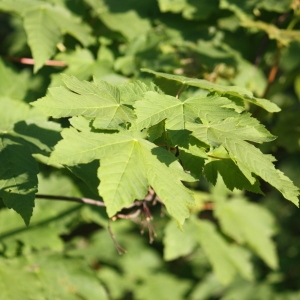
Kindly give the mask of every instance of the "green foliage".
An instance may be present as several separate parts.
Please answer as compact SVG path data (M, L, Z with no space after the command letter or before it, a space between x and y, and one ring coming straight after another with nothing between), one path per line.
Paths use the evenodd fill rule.
M70 299L90 299L96 297L101 297L101 299L108 299L104 288L99 284L99 280L86 266L84 260L65 257L60 255L41 253L39 257L33 257L29 256L6 260L0 259L1 271L1 295L2 299L16 299L20 298L27 299L34 299L38 294L48 298L58 298L62 297ZM24 278L26 278L26 282L22 283ZM18 286L17 290L14 286Z
M50 4L45 1L16 1L4 0L0 2L0 9L4 11L16 13L22 17L25 31L28 39L28 44L32 52L33 57L35 60L34 71L37 72L44 64L46 60L47 60L55 54L57 45L61 40L63 34L67 33L74 36L76 38L85 46L89 45L93 40L90 34L90 28L85 24L81 23L79 19L72 15L70 11L61 6Z
M295 267L300 255L297 237L299 194L299 64L299 1L240 1L149 0L145 1L91 0L0 0L1 47L0 74L0 300L21 299L223 299L298 299L300 274Z
M230 98L211 96L194 96L182 101L177 98L153 91L141 92L139 100L133 103L125 100L136 96L125 84L119 89L103 81L97 81L93 83L81 82L75 78L65 76L64 81L68 89L61 87L52 88L49 95L33 103L35 107L39 108L48 115L56 118L80 116L89 118L90 132L93 128L104 130L115 129L104 133L89 132L67 129L62 132L63 139L57 146L51 157L50 162L71 166L91 162L96 159L100 159L100 166L97 172L100 183L98 190L106 205L109 217L113 216L124 207L131 205L135 199L142 200L151 186L166 206L167 210L181 225L189 215L188 208L193 205L192 197L179 181L194 181L181 168L173 154L165 150L171 147L190 148L190 133L208 147L202 149L204 154L215 148L222 147L227 151L225 159L231 159L243 174L247 185L252 185L256 182L252 174L255 174L276 187L286 198L298 205L298 189L290 180L274 167L269 156L265 156L246 140L259 143L271 141L274 137L257 121L248 114L238 113L233 109L227 108L235 104ZM209 88L211 93L218 92L227 95L240 96L244 90L234 87L220 88L204 81L191 81L178 77L183 84ZM158 147L154 144L147 142L146 130L165 120L165 129L160 133L164 138L164 147ZM197 155L190 151L191 159L197 160ZM122 89L127 91L126 97L122 98ZM229 178L233 175L229 172L222 175ZM181 156L181 160L185 165L186 156ZM167 78L170 76L159 73L158 74ZM171 79L178 78L173 74ZM136 110L132 109L132 103Z

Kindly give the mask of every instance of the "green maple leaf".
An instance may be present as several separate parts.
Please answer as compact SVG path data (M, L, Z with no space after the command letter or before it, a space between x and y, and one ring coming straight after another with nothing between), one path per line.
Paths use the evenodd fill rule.
M63 80L67 88L61 87L49 88L49 95L31 104L42 110L45 114L57 118L62 117L79 116L94 117L93 126L102 129L109 128L113 129L126 122L132 122L135 118L132 110L126 105L121 103L120 94L119 89L103 81L97 81L93 83L84 81L85 82L80 81L73 76L64 75Z
M136 80L137 81L130 82L123 84L118 87L120 91L121 97L121 103L132 105L137 101L142 99L144 94L149 91L158 92L158 93L162 93L163 92L159 91L158 87L156 86L152 83L148 86L144 83L140 81Z
M55 54L56 50L56 46L61 40L62 36L58 24L52 19L51 15L48 10L39 7L27 11L24 15L24 27L26 31L28 39L28 43L31 49L35 62L34 71L36 72L42 67L46 60Z
M208 97L196 96L186 99L188 100L183 101L171 96L159 94L155 92L146 92L142 100L135 102L135 104L137 119L134 128L141 129L150 127L166 119L166 129L180 130L185 128L185 122L194 122L198 117L204 122L223 119L227 117L239 115L235 111L225 107L231 104L232 102L226 98L217 96Z
M188 189L184 187L181 181L194 181L193 177L184 172L179 163L173 155L164 149L157 146L144 139L129 132L123 132L111 134L87 132L78 132L74 129L67 129L62 132L63 140L58 143L51 157L51 161L60 163L65 165L72 166L82 163L88 163L94 160L100 160L100 166L98 170L98 176L100 180L99 192L106 204L109 217L114 215L123 208L133 203L137 199L143 199L148 192L150 186L154 189L157 194L164 203L169 213L181 224L189 215L189 206L193 205L193 198L192 194Z
M239 168L252 185L255 183L256 179L252 176L252 172L257 175L280 191L286 199L291 201L298 206L298 200L299 190L288 177L286 177L283 173L276 169L272 162L275 159L269 155L265 155L257 148L246 141L260 142L265 141L269 141L275 138L262 126L257 124L253 127L247 126L247 121L243 124L241 120L244 116L242 115L238 118L229 118L225 120L217 122L213 122L208 124L189 124L188 129L193 131L192 135L202 141L215 147L222 145L227 151L230 157ZM229 169L227 176L232 176ZM249 119L249 115L246 115L246 120Z
M250 102L256 105L261 107L270 112L277 112L281 109L275 104L265 99L253 97L253 93L242 87L236 86L225 86L217 84L201 79L190 78L182 76L169 74L158 72L153 71L148 69L142 69L142 71L154 74L154 75L182 83L184 85L199 87L199 88L213 92L217 92L218 94L223 95L230 98L231 96L240 99Z

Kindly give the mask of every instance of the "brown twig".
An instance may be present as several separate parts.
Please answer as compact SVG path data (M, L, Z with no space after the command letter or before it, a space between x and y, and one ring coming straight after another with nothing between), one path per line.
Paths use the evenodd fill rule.
M23 64L29 65L33 65L35 64L35 60L31 58L20 58L16 57L4 56L4 58L10 61L17 62ZM48 60L43 64L47 66L65 67L67 66L67 63L66 63L62 61L52 60Z
M267 83L267 85L263 94L262 98L266 98L272 85L275 80L276 76L278 72L280 57L281 52L279 47L279 49L277 51L274 64L273 65L269 72Z
M55 200L59 200L75 202L92 205L104 207L106 206L105 203L99 200L98 200L87 198L72 197L51 195L37 194L36 193L35 198L38 199Z
M141 234L145 233L144 232L144 228L147 227L149 235L149 241L150 245L152 242L153 244L154 238L156 235L155 231L152 225L151 221L153 218L149 209L145 201L144 203L143 201L142 212L144 219L142 222L142 227Z
M126 249L123 248L116 240L116 238L112 231L111 227L110 226L110 219L108 222L108 231L113 241L117 251L118 251L118 254L121 255L127 253Z
M203 207L204 205L203 210L213 210L214 208L214 203L210 202L204 202L203 205Z
M130 214L117 214L114 216L112 218L113 221L117 220L118 218L121 219L132 219L136 218L140 215L141 211L141 209L137 209L134 213Z
M147 227L149 234L149 242L152 243L156 234L153 227L151 223L152 217L150 210L148 207L148 203L152 203L156 204L156 200L157 201L161 202L152 188L150 188L148 193L143 200L136 201L129 206L125 208L119 213L112 217L111 220L114 221L118 219L130 219L132 220L136 218L142 213L142 219L139 223L142 227L141 233L144 234L144 228ZM105 203L99 200L92 199L88 198L84 198L63 196L57 195L58 196L52 195L36 194L36 199L57 200L76 202L103 207L106 207ZM127 251L118 244L109 224L108 225L108 230L111 237L119 254L127 253L125 252ZM121 213L124 211L135 207L139 208L132 213Z

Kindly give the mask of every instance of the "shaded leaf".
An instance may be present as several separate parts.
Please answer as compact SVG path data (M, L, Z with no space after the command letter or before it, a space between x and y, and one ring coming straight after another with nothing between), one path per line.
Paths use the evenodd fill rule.
M164 300L168 300L171 298L174 300L179 300L184 299L186 293L191 285L189 281L177 278L173 275L169 274L158 273L148 277L147 280L151 281L151 285L147 284L144 284L136 288L135 293L139 299L152 300L154 296L154 298Z
M151 23L148 17L150 12L155 7L154 11L156 12L156 6L153 6L153 0L146 0L141 3L134 0L130 0L121 2L117 0L112 0L108 1L102 0L84 0L93 8L93 12L100 17L101 21L111 30L119 32L123 35L126 39L131 40L147 31L151 29Z
M179 147L179 154L178 158L179 158L185 170L188 170L198 178L200 178L202 174L203 168L205 161L206 158L207 160L207 155L204 148L203 149L203 144L199 143L199 141L195 139L195 141L193 136L189 136L189 141L187 146Z
M209 274L195 286L191 294L191 300L197 300L201 299L206 300L211 298L209 297L217 297L217 295L221 294L224 288L224 287L219 281L213 273Z
M38 181L37 179L38 167L27 146L23 144L22 140L6 134L1 134L0 137L1 141L0 146L0 164L1 168L0 179L0 194L4 203L8 208L12 208L21 215L26 225L28 225L33 211L35 194L37 191L37 185Z
M49 58L55 54L57 45L61 40L63 34L67 33L73 36L86 46L93 42L93 39L90 35L90 28L76 17L70 13L70 11L59 5L52 5L45 1L26 1L20 0L14 1L13 5L8 1L5 0L0 2L0 8L20 14L23 18L24 26L28 39L28 44L35 60L34 71L37 72Z
M9 132L13 131L16 123L21 122L27 119L32 120L41 121L45 121L46 117L41 115L38 110L23 102L15 100L5 97L0 97L1 108L0 113L0 130L3 131Z
M252 185L249 181L237 166L231 159L217 159L209 162L205 165L204 170L204 174L208 181L215 185L217 180L218 174L222 176L224 182L227 188L232 191L235 188L242 190L246 190L257 193L263 193L260 189L259 183L257 179Z
M184 18L191 20L202 20L206 19L210 16L212 12L216 11L218 9L218 5L217 1L201 2L202 1L193 0L189 1L185 0L174 1L170 0L159 0L159 6L161 11L164 12L170 12L177 13L181 12Z
M172 220L168 222L168 223L164 230L164 237L163 241L164 245L164 259L168 261L176 259L181 256L185 256L191 253L195 249L197 242L194 236L195 232L194 226L191 226L190 222L186 222L184 226L184 232L180 230L175 222Z
M69 258L60 254L28 256L9 260L0 260L1 268L0 275L1 279L2 295L3 300L17 299L20 298L28 300L39 297L46 297L50 299L62 298L73 300L86 299L90 299L99 297L104 300L108 298L106 293L102 285L93 272L89 269L87 264L82 259L76 258ZM15 284L13 290L11 288L13 281ZM11 270L7 273L5 270ZM59 277L57 275L59 271Z
M1 98L8 97L12 99L23 100L27 92L29 81L29 74L25 72L20 72L20 70L16 71L10 66L3 61L1 57L0 60L0 75L1 79L0 84L0 88Z
M40 152L39 150L48 154L52 151L55 145L61 138L60 134L61 128L60 124L54 122L41 120L42 121L36 120L30 120L26 121L21 121L15 124L13 131L20 137L27 141L31 149L32 153Z
M277 257L274 243L271 238L274 233L275 221L269 212L265 209L254 203L249 203L244 200L236 199L224 202L216 202L215 213L219 220L222 227L222 231L232 237L239 243L247 243L253 250L257 254L264 260L267 265L274 269L278 267Z
M244 249L236 245L229 245L217 232L214 225L208 221L202 221L198 220L193 222L197 229L197 233L195 237L200 244L202 248L205 252L207 256L213 267L215 273L220 282L224 284L228 284L233 280L237 273L238 273L248 280L251 280L253 276L252 269L250 262L250 256L248 252Z

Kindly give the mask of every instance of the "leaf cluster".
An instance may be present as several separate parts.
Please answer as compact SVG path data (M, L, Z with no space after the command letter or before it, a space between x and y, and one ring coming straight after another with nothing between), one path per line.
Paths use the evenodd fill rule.
M103 81L81 82L74 77L64 76L65 87L51 88L47 96L31 104L40 109L46 114L54 118L70 117L71 128L62 130L62 138L51 155L50 162L72 167L81 164L87 164L99 159L100 165L97 172L100 183L98 190L107 207L108 216L112 217L124 207L129 206L136 200L143 200L152 187L169 212L181 226L189 214L189 209L194 203L192 194L181 182L192 182L199 179L204 165L204 174L208 180L215 184L219 173L229 189L239 188L261 193L257 179L259 177L276 187L286 198L298 205L298 190L289 179L274 167L272 157L264 154L250 142L259 143L272 141L274 136L245 110L244 102L249 100L272 111L279 110L277 106L264 99L254 98L252 94L239 87L224 87L204 81L150 71L158 76L177 81L187 86L192 85L208 91L205 96L193 96L181 101L179 94L175 97L164 94L153 84L148 86L138 81L115 87Z
M299 55L299 0L276 1L270 0L257 1L135 0L0 0L1 23L0 94L0 299L123 299L219 299L272 300L299 299L300 272L295 267L300 258L298 237L299 217L297 208L300 182L299 139L300 60ZM127 253L121 256L117 252L125 249ZM140 233L149 233L149 239Z

